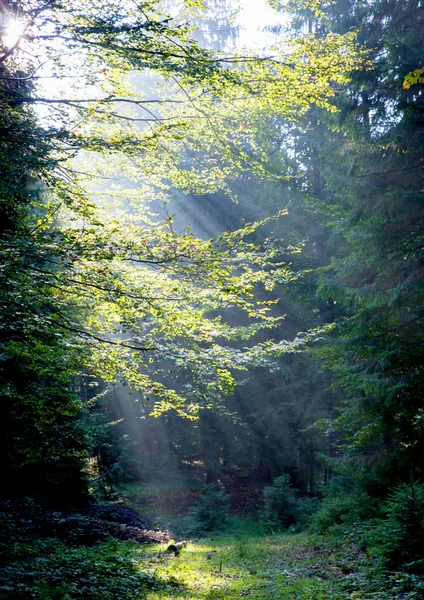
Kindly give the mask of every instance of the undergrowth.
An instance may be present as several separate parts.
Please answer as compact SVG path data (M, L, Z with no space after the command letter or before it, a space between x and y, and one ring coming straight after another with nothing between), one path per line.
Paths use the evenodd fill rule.
M14 525L7 515L2 529L8 534L1 542L0 600L233 600L245 597L260 600L417 600L424 597L424 577L422 572L421 545L424 509L424 487L420 484L409 486L401 484L393 492L374 518L360 521L364 514L372 514L375 509L373 502L365 497L328 495L315 515L314 526L326 533L295 533L270 531L271 517L277 515L280 520L296 505L287 503L287 485L273 486L270 496L268 519L254 520L227 515L226 497L214 489L196 490L194 496L196 510L188 516L198 527L187 543L177 552L167 552L167 544L146 546L126 541L110 540L91 545L81 545L79 535L62 540L39 535L41 518L30 506L32 513L23 511ZM219 533L206 530L224 524L226 531ZM219 513L218 523L211 523L210 518Z
M127 542L120 542L113 540L90 547L80 546L70 546L56 539L17 540L9 550L2 566L0 577L0 600L118 600L134 600L147 590L157 590L167 585L165 580L158 580L154 574L146 572L140 565L139 547Z
M233 600L245 597L260 600L414 600L422 597L421 580L397 572L376 576L369 556L350 541L307 534L254 535L251 524L245 531L237 532L233 525L233 531L188 544L177 558L156 548L146 550L145 560L154 574L175 580L175 587L170 590L149 590L146 595L147 600Z

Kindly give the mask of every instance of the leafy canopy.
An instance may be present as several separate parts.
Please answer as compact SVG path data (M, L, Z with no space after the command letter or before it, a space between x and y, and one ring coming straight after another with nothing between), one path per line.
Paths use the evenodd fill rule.
M260 329L272 328L281 320L272 313L273 299L259 300L257 290L264 287L265 292L296 277L281 257L282 243L267 239L257 247L250 240L257 229L270 221L247 224L240 230L204 240L175 225L173 214L161 219L149 204L168 201L172 184L185 192L201 193L226 187L226 178L247 168L266 173L265 158L258 149L253 161L243 150L247 141L251 144L264 117L275 113L294 120L313 103L331 109L332 83L346 81L350 71L362 64L351 34L320 39L313 36L286 42L265 56L213 53L193 41L191 27L174 22L155 2L41 2L30 0L9 7L5 18L19 19L23 30L12 46L3 41L0 55L2 127L7 133L0 154L8 175L2 187L2 211L8 218L0 241L8 284L4 289L4 353L37 375L69 381L76 377L100 377L109 382L119 379L157 401L155 413L171 408L193 416L199 407L217 403L235 384L234 371L254 366L273 366L272 357L297 349L305 340L245 345ZM149 97L134 84L137 72L154 78ZM245 315L243 326L231 326L222 313L229 310Z

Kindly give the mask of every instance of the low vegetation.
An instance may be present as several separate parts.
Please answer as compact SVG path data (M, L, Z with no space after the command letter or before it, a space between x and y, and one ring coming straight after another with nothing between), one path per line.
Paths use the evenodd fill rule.
M352 494L343 497L340 491L327 497L309 518L304 532L292 533L303 526L296 515L305 520L304 499L297 499L286 478L280 477L264 491L264 508L258 512L260 519L241 518L228 510L229 499L223 491L210 486L198 487L182 486L177 490L180 498L195 499L185 516L181 516L181 505L171 505L163 513L159 500L164 497L173 498L173 485L150 486L149 495L138 496L139 485L128 485L121 491L120 502L90 510L88 516L48 514L29 502L11 511L10 507L3 507L3 530L6 534L1 540L2 570L0 578L0 600L157 600L174 599L189 600L250 597L260 600L279 599L313 600L328 599L374 599L409 600L422 598L424 594L423 558L420 543L424 518L424 486L418 483L397 486L381 509L360 496L355 503ZM142 529L105 519L122 520L126 514L138 526L135 510L122 507L124 502L140 507L154 502L157 498L157 524L175 516L180 531L176 539L164 532L141 538ZM133 536L122 539L122 529L133 531ZM361 505L368 520L359 521ZM374 510L374 519L369 518L369 510Z

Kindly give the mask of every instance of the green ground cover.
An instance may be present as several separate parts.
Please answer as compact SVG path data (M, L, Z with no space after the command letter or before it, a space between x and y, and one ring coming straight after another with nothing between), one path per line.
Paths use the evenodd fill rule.
M337 535L314 535L310 533L270 533L261 519L243 517L232 511L219 532L191 534L183 531L190 520L190 508L199 496L199 486L161 484L128 485L120 489L121 501L136 508L144 516L150 509L155 525L175 522L176 527L171 528L178 541L185 537L187 541L177 554L167 551L172 542L148 545L108 538L99 543L82 543L82 533L75 524L66 537L40 535L44 524L22 516L15 524L8 520L4 523L10 534L1 543L0 600L208 600L249 598L260 600L415 600L424 597L423 583L420 578L400 572L384 572L371 550L364 550L354 543L349 527L340 527Z
M184 600L231 599L246 597L261 600L284 599L291 600L351 599L358 600L411 600L424 597L420 581L415 585L410 576L398 572L382 573L375 556L359 548L353 541L351 530L340 528L338 535L323 536L301 533L270 534L261 520L242 517L234 512L221 532L190 537L188 544L177 557L165 551L168 545L144 547L138 549L140 565L147 574L162 584L154 589L146 590L142 595L149 600L179 599ZM131 484L122 489L124 500L141 512L151 510L155 512L158 523L170 523L172 529L181 539L187 520L187 508L199 496L198 486L171 486L164 484L141 486ZM260 514L261 507L256 507L256 515Z
M164 589L148 592L146 597L150 600L161 600L176 598L183 600L226 599L245 597L260 599L292 599L305 600L309 599L378 598L387 598L387 595L366 596L361 590L366 581L366 558L352 546L343 546L337 550L322 542L316 542L304 534L269 536L244 533L237 535L225 533L215 537L188 544L177 557L155 547L145 551L144 568L149 564L151 573L163 580L175 579L175 586L172 590Z
M148 546L114 540L91 547L71 546L52 540L19 543L14 549L14 556L5 569L0 595L1 600L202 600L248 598L260 600L340 600L344 599L365 600L409 600L421 598L422 591L411 589L410 582L403 581L401 575L393 574L392 580L379 581L373 572L373 560L350 543L302 534L266 535L260 532L255 533L252 522L233 520L227 532L208 538L188 542L178 556L166 551L169 544L153 545Z

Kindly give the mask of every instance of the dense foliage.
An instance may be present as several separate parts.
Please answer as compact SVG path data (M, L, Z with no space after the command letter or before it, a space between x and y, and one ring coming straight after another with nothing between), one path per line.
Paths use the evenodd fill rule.
M329 35L357 32L368 62L347 81L334 84L333 108L309 107L293 122L273 107L249 113L249 128L245 120L240 144L247 160L234 163L220 146L199 148L195 167L185 157L172 181L176 187L194 190L190 203L180 200L174 189L174 206L187 212L190 218L203 211L209 219L219 214L219 228L238 228L244 219L260 219L287 206L289 213L271 227L287 241L282 251L296 276L285 288L277 284L272 297L279 300L272 313L286 317L272 333L274 339L293 339L300 330L327 327L326 339L314 356L282 356L275 374L254 373L248 386L233 393L227 404L240 420L200 412L200 422L188 426L170 415L163 424L134 424L131 435L136 445L131 452L132 476L150 478L149 465L161 456L169 466L176 455L178 464L204 463L208 473L233 471L269 482L284 469L303 492L316 493L318 484L327 481L334 469L362 478L367 491L382 497L398 478L407 481L412 466L418 477L422 470L421 336L422 134L422 84L414 73L422 60L422 10L418 3L344 1L318 7L317 3L294 2L291 29L303 42L305 29L316 41ZM207 182L208 196L192 174L194 169L205 185L217 153L222 164L232 164L223 181ZM205 140L205 124L198 133L194 126L189 135ZM271 233L271 228L252 234L258 242ZM160 453L148 454L153 443L161 447ZM143 450L140 445L144 436L151 441ZM239 202L235 204L225 199L224 191ZM127 418L138 411L122 409ZM309 427L317 421L323 433ZM122 424L118 437L129 432ZM211 140L217 145L218 133ZM297 252L286 253L289 246Z
M1 96L2 110L2 245L3 363L4 459L9 475L14 474L21 492L32 491L50 496L49 485L58 485L52 469L72 479L81 468L88 442L78 390L100 378L108 382L123 381L142 394L142 401L152 401L154 414L171 409L193 417L199 408L220 404L223 395L235 387L234 371L244 371L250 366L270 366L272 357L290 351L290 344L268 341L248 347L245 343L261 330L273 327L281 320L270 311L273 301L258 297L256 289L272 290L278 282L294 278L277 245L270 239L256 246L247 239L261 226L277 217L257 221L212 239L198 239L187 229L175 228L173 216L164 206L161 220L149 207L149 197L162 198L174 172L167 158L180 151L181 139L195 153L199 135L206 136L201 116L208 110L209 138L214 122L224 129L221 150L233 152L235 130L228 131L228 111L236 102L241 111L263 98L265 108L291 113L284 97L277 93L270 79L286 75L295 83L301 71L299 60L303 55L316 79L316 85L292 92L303 109L313 100L325 104L332 78L343 80L356 59L345 52L353 38L332 37L318 49L321 55L329 51L322 65L304 44L298 44L286 58L227 57L204 49L190 37L190 28L168 20L156 3L145 3L141 10L108 2L60 4L21 2L2 17ZM165 91L159 96L151 89L152 99L132 87L128 77L147 69L161 79ZM224 310L234 311L244 323L233 325L221 316ZM99 185L104 176L124 179L124 186ZM91 198L87 195L90 179L96 183ZM187 124L195 123L193 140L188 134ZM234 171L239 161L232 160L227 167ZM221 166L209 170L219 176ZM55 88L45 83L54 78Z
M228 518L229 498L227 494L222 490L217 489L214 485L208 485L199 496L196 504L192 509L187 518L188 530L190 534L195 535L219 531L223 529L227 523Z

